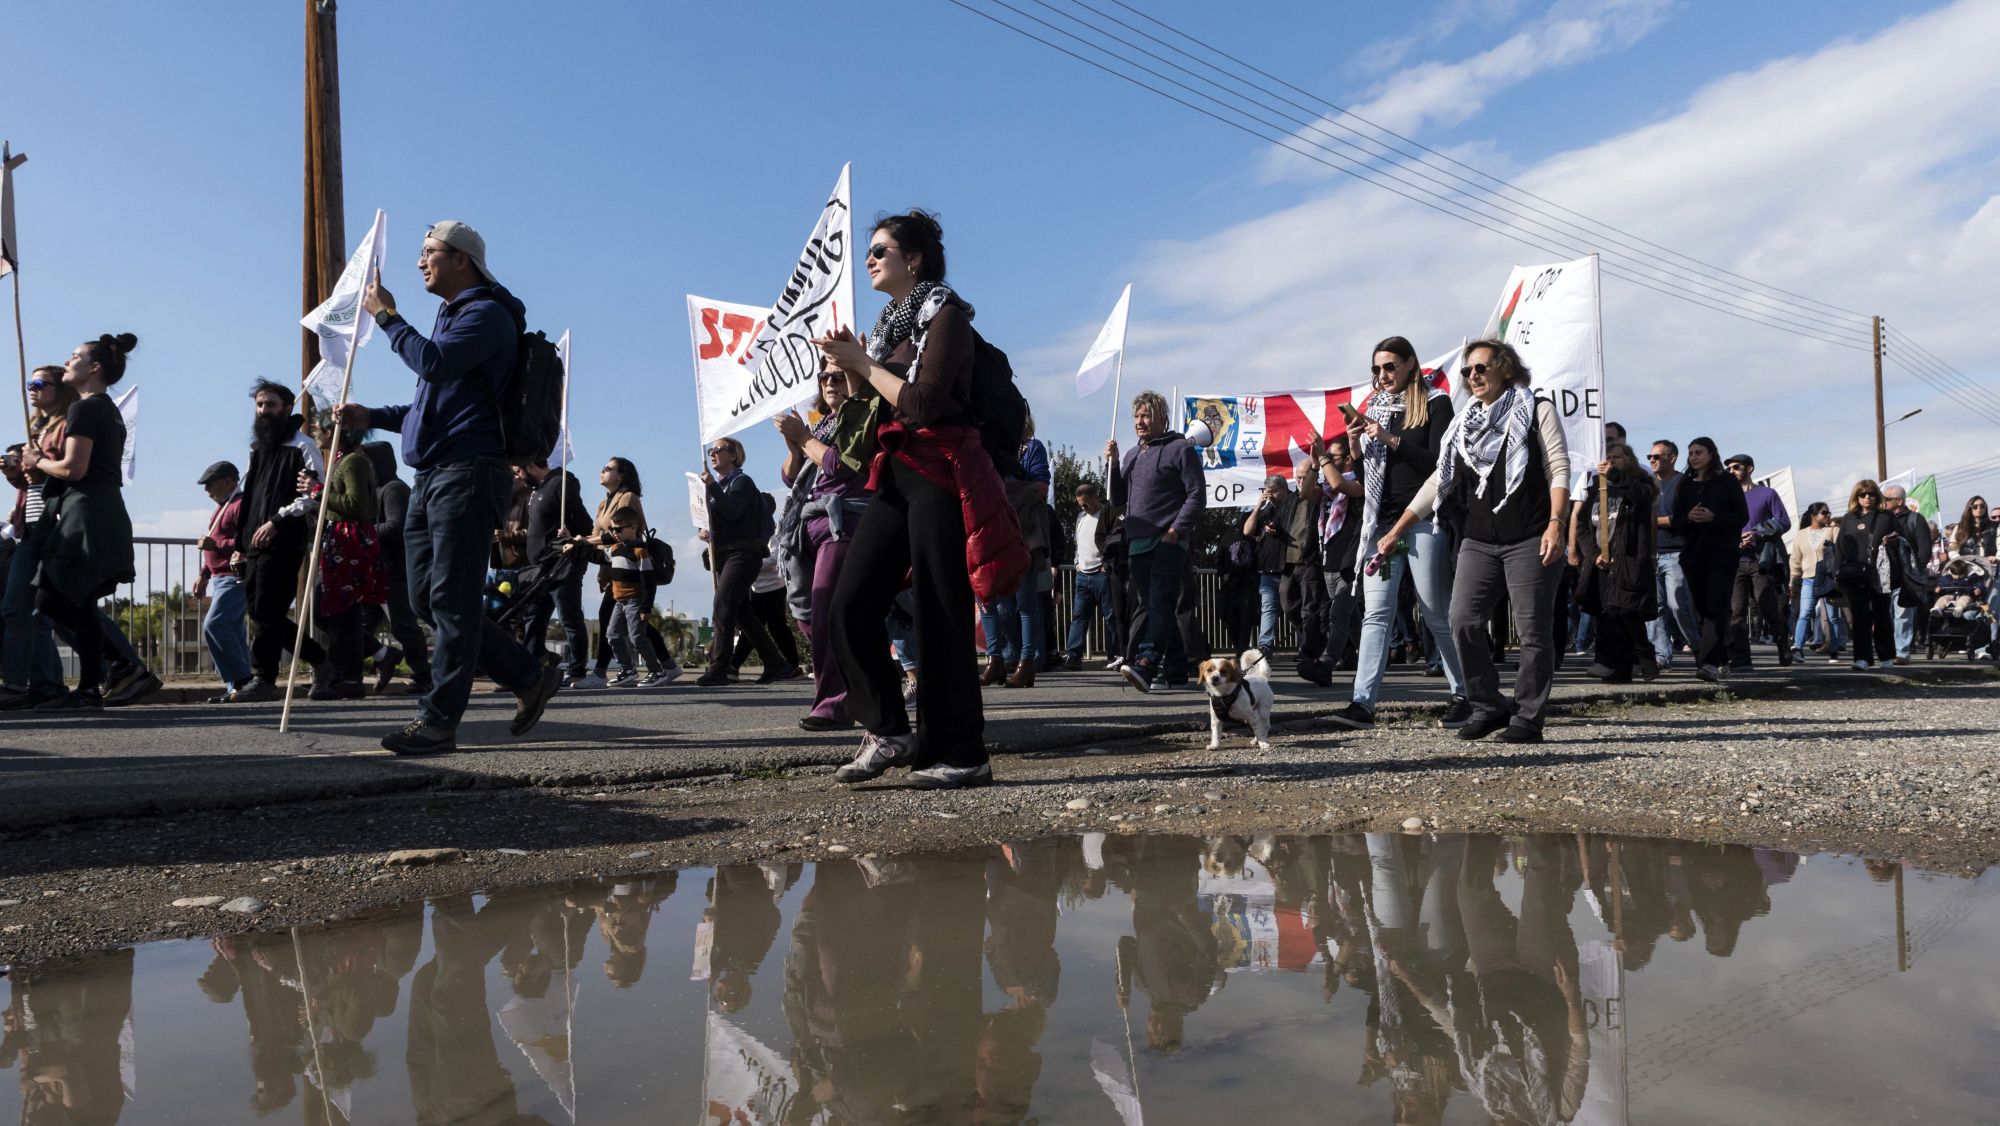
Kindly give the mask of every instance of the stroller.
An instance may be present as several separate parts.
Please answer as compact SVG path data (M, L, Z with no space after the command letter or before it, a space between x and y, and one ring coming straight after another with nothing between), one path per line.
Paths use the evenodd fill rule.
M1985 659L1993 640L1993 623L1991 599L1992 577L1988 564L1981 558L1961 556L1950 560L1940 575L1929 617L1928 654L1934 657L1960 651L1969 659Z
M553 594L561 585L580 573L595 560L595 553L582 548L565 552L560 546L550 546L528 566L506 574L511 591L503 593L497 589L498 583L488 584L489 612L495 622L503 627L512 628L540 602L543 596Z

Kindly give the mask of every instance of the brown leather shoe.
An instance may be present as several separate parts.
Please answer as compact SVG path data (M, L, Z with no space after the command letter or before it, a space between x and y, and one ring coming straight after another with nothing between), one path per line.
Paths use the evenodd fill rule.
M1031 688L1035 685L1036 669L1032 662L1023 660L1017 667L1013 675L1006 680L1004 686L1008 688Z
M990 686L1001 685L1007 680L1009 671L1005 663L999 657L993 656L981 676L980 681L982 686Z

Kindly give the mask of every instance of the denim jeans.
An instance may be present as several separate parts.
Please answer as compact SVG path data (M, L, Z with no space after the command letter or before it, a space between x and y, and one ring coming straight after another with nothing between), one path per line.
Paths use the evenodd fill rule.
M1673 623L1690 645L1698 644L1699 628L1687 579L1683 570L1679 550L1667 550L1658 552L1656 563L1657 596L1660 613L1647 625L1647 633L1653 647L1657 664L1663 668L1670 666L1674 650L1667 616L1672 615Z
M1279 622L1282 613L1281 588L1284 575L1260 573L1258 577L1259 584L1260 606L1258 645L1265 650L1275 650Z
M1815 619L1819 605L1832 593L1831 589L1821 590L1815 579L1807 578L1801 581L1799 613L1794 632L1794 648L1802 653L1807 645L1809 634L1815 632ZM1829 656L1837 656L1846 646L1847 639L1844 622L1837 608L1828 603L1827 651Z
M1356 581L1348 579L1342 571L1322 570L1322 576L1328 596L1325 605L1325 645L1323 654L1316 654L1330 666L1338 663L1345 655L1349 639L1355 599L1359 593Z
M0 616L4 618L4 684L11 688L27 688L40 695L60 694L64 687L62 672L49 621L34 610L35 590L33 580L39 565L39 557L31 542L24 540L16 544L5 578L4 597L0 597Z
M1117 642L1117 624L1113 615L1106 572L1076 574L1071 610L1071 622L1064 649L1070 657L1080 659L1084 646L1090 619L1094 614L1102 616L1105 622L1106 651L1116 655L1120 648Z
M1907 659L1911 656L1915 637L1916 619L1919 609L1911 607L1904 607L1895 602L1892 594L1893 627L1895 650L1895 656Z
M552 616L559 615L565 638L566 652L563 668L571 678L581 678L589 669L588 625L582 607L583 568L578 568L577 572L553 591L544 594L536 608L527 616L524 636L531 654L540 655L546 645L547 628Z
M1447 536L1427 520L1414 525L1407 536L1408 554L1392 555L1390 564L1374 576L1357 576L1364 611L1352 700L1373 712L1389 660L1389 632L1397 610L1401 583L1406 567L1413 578L1423 624L1437 645L1451 695L1465 695L1465 680L1449 628L1453 562L1448 553Z
M234 688L249 680L251 675L250 657L245 626L246 597L239 578L234 575L215 575L210 577L207 589L210 603L202 621L202 631L217 670L225 686Z
M615 602L612 612L609 639L622 668L628 671L636 671L637 659L643 661L649 673L658 674L665 668L646 630L648 607L644 599L637 596Z
M434 467L416 475L403 531L412 608L435 629L432 689L419 702L419 718L434 726L455 729L466 708L475 674L481 669L502 686L519 694L530 687L541 662L485 615L483 587L492 538L512 492L508 466L499 459L483 458Z
M1181 650L1176 610L1182 584L1185 549L1182 545L1161 540L1150 551L1132 554L1130 560L1132 586L1136 601L1142 602L1146 615L1145 636L1133 640L1133 651L1128 657L1159 673L1170 672L1167 666Z

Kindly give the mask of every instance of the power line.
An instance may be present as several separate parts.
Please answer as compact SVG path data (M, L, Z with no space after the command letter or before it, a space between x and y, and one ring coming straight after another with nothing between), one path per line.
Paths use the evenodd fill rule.
M1913 364L1924 368L1938 378L1961 388L1996 408L2000 408L2000 395L1936 357L1906 334L1897 330L1892 333L1891 327L1886 320L1884 326L1884 345L1885 355L1900 352L1896 345L1906 346L1910 351L1904 359Z

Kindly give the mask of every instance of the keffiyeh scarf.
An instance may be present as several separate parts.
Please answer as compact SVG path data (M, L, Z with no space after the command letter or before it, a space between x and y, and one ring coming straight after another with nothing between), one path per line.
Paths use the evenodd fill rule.
M942 282L918 282L905 298L892 302L882 310L870 335L867 350L870 356L878 362L885 362L890 354L905 341L915 341L917 354L904 378L912 383L916 380L925 329L933 316L947 304L957 304L970 320L974 314L973 307Z
M1533 423L1536 402L1532 393L1515 385L1490 406L1474 398L1463 413L1455 416L1443 439L1444 454L1439 467L1439 497L1448 496L1461 461L1476 476L1475 496L1484 497L1494 469L1505 453L1505 473L1500 497L1493 503L1493 510L1498 513L1524 480L1529 459L1528 433Z

